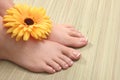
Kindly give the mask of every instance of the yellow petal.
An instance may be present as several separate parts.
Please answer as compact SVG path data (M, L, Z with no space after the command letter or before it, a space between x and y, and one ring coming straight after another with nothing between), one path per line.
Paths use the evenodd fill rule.
M10 27L7 31L7 33L9 33L14 32L12 31L16 28L13 27L11 29Z
M12 33L19 33L19 32L21 28L22 27L18 27L12 31L14 32Z
M40 37L43 35L41 34L40 29L36 28L34 28L33 31Z
M14 13L16 10L17 9L11 8L7 10L7 15L9 15L10 13L10 15Z
M16 28L12 31L12 35L11 38L12 38L18 35L19 32L21 28L22 27L18 27Z
M16 19L12 18L4 18L3 21L16 21Z
M31 28L27 28L27 31L30 32L33 30Z
M37 12L35 8L33 6L31 9L30 7L29 14L31 16L37 16Z
M13 33L11 36L12 39L14 37L17 36L18 33Z
M22 37L16 37L16 41L19 41L21 38Z
M15 26L15 24L11 22L7 23L6 24L5 22L4 27L8 27Z
M38 14L43 15L43 17L46 13L45 9L41 7L42 8L39 8Z
M23 36L24 32L23 28L21 31L20 29L20 33L19 31L18 36L21 36L19 37Z
M38 39L38 38L37 34L33 31L32 30L31 35L32 37L36 39Z
M27 41L29 39L30 35L30 33L29 32L25 32L23 38L24 41Z
M46 38L45 39L48 37L44 34L43 33L42 38Z
M27 31L27 27L22 28L25 30L23 31Z
M5 14L4 19L7 18L12 18L12 16L10 15L6 15Z
M18 34L16 38L16 41L19 41L22 37L24 33L23 28Z

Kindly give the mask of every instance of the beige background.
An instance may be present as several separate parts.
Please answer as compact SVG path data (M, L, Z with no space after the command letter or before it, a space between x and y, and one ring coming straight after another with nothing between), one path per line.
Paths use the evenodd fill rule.
M25 3L36 6L42 6L46 8L47 9L47 13L55 23L62 24L70 24L75 26L75 28L82 32L88 39L89 40L89 44L85 47L78 50L82 53L82 55L81 59L74 64L70 69L66 70L53 74L34 73L27 71L20 67L16 65L6 61L0 61L0 80L120 80L120 31L120 0L15 0L16 3Z

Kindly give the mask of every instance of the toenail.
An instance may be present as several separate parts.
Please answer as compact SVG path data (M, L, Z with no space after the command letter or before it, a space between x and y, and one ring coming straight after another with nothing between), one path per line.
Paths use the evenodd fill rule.
M60 70L63 68L59 67L57 68Z
M88 41L88 39L89 38L85 37L85 40Z
M56 72L54 69L51 71Z
M80 41L84 42L88 40L85 38L80 38Z
M72 66L73 62L73 61L71 61L70 63Z
M81 56L79 55L81 54L77 52L73 52L73 54L77 57Z
M65 67L66 68L69 66L66 64Z

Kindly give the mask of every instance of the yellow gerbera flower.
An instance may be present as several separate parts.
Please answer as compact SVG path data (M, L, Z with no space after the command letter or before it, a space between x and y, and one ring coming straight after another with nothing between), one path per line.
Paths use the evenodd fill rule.
M22 5L18 4L20 5L15 5L15 6L11 8L6 11L6 16L5 14L3 21L4 21L4 25L7 29L8 27L7 33L11 33L12 35L11 34L12 39L14 37L16 37L16 41L19 41L22 37L24 41L30 40L28 39L31 37L33 37L35 39L40 39L38 40L46 39L50 32L51 32L52 24L51 20L49 18L46 14L46 12L44 8L41 8L31 7L27 5Z

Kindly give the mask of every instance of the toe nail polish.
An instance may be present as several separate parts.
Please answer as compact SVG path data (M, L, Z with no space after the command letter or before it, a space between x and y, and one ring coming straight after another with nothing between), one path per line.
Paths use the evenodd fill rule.
M77 57L81 56L79 55L81 54L77 52L73 52L73 54Z
M73 61L71 61L70 63L72 66L73 62Z
M68 67L67 63L65 66L66 67Z
M54 70L53 68L53 72L57 72Z
M81 38L80 41L84 42L85 40L86 42L86 38Z
M88 41L88 38L85 37L85 40Z
M61 70L63 68L60 67L57 69Z

